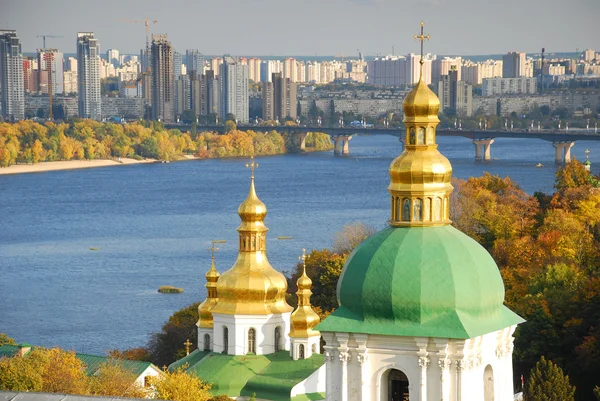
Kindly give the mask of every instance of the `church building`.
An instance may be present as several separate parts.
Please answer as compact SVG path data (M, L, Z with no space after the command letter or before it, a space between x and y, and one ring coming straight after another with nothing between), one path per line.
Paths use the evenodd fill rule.
M199 308L198 349L169 368L190 364L188 369L204 380L215 383L214 393L235 397L256 394L257 398L275 400L380 401L512 401L514 397L512 362L514 330L523 320L504 305L504 285L496 263L481 245L452 226L450 220L451 164L438 150L436 139L440 101L421 79L404 100L405 148L389 167L390 214L388 227L366 239L348 257L337 286L338 308L322 322L310 305L311 281L304 272L298 280L298 306L294 313L285 300L287 285L283 275L271 267L266 256L266 206L257 197L254 184L254 160L249 194L238 210L242 222L239 228L239 254L234 266L220 276L213 263L206 276L208 296ZM320 337L324 339L324 355L320 354ZM421 25L420 41L428 39Z

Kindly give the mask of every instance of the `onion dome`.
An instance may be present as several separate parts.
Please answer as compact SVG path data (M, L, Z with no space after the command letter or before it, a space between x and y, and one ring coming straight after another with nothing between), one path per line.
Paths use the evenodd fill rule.
M435 129L438 123L439 100L421 80L404 101L406 133L405 150L392 163L389 169L390 181L388 189L391 196L391 213L390 226L363 241L348 258L338 282L337 293L339 307L317 327L320 331L364 333L386 335L468 339L524 322L504 305L504 286L498 267L488 252L474 240L450 225L449 214L449 196L453 188L450 183L452 171L450 163L437 149ZM421 41L425 38L421 29Z
M406 127L405 140L405 148L402 154L393 161L389 168L390 182L388 189L391 196L391 206L390 221L393 226L421 226L444 225L450 224L448 207L450 194L453 189L451 182L452 167L449 161L438 151L436 141L436 127L438 123L439 99L428 87L421 78L416 86L407 96L404 101L405 116L404 121Z
M242 221L237 230L239 234L239 248L238 257L232 268L222 274L217 283L218 301L211 313L230 314L265 315L279 313L292 312L292 307L288 305L285 299L287 288L287 282L283 274L274 269L269 263L266 253L266 233L269 229L263 224L267 213L266 205L257 197L254 182L254 175L252 175L249 195L237 210Z
M298 290L296 294L298 298L298 306L291 316L291 328L289 336L293 338L304 338L320 336L320 332L314 329L320 321L320 317L318 315L313 309L310 302L312 281L306 274L306 267L304 264L303 272L297 281Z
M211 311L218 301L217 290L217 283L220 276L219 272L216 270L214 260L214 253L211 262L211 266L205 276L206 278L207 298L198 306L199 319L196 325L202 328L213 328L213 317Z

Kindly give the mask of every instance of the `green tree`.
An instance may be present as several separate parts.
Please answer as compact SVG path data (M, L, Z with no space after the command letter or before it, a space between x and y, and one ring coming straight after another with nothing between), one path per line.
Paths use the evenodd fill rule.
M235 122L231 120L227 120L225 123L225 133L229 133L236 130L237 128L237 127Z
M161 332L151 334L151 336L148 347L149 352L152 357L152 361L155 365L160 366L169 365L176 360L185 356L185 350L184 343L188 338L194 345L191 350L195 349L195 344L197 344L197 335L196 324L199 318L197 310L199 303L194 303L174 313L163 326Z
M564 375L562 369L549 360L547 360L542 356L540 360L532 370L524 388L524 401L575 401L575 388L569 383L569 377Z
M186 109L188 110L184 110L180 117L182 122L185 124L189 124L197 122L196 121L196 115L194 111L190 109Z

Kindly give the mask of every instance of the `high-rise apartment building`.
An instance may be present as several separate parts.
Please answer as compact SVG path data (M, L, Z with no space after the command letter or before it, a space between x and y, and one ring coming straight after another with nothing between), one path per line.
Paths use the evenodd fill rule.
M24 93L23 70L23 58L20 40L15 30L0 30L0 75L1 107L3 119L9 121L16 121L24 118Z
M152 119L167 122L174 122L174 98L175 94L174 85L174 66L173 49L166 34L152 34L151 54L152 100Z
M191 71L196 71L198 77L204 74L204 55L197 49L186 49L186 61L187 73L191 75Z
M217 57L215 57L210 60L210 70L212 70L215 74L215 76L218 76L220 69L220 65L224 64L223 63L223 58Z
M596 54L595 50L591 49L586 49L583 54L584 61L593 61L595 58L596 60Z
M461 81L461 73L462 57L445 57L443 58L437 58L432 61L432 79L433 83L439 82L442 78L442 76L448 75L450 70L454 67L454 70L457 74L458 81Z
M286 118L296 119L297 115L297 84L288 78L283 78L282 73L273 73L271 82L263 82L263 120L278 120L282 121Z
M108 62L112 64L116 67L119 67L121 64L119 52L117 49L109 49L106 54L106 58Z
M406 58L402 56L388 56L384 57L378 57L369 63L369 69L368 82L374 85L397 87L406 85L407 81L406 76Z
M441 79L438 83L438 95L440 102L440 109L445 113L453 111L459 116L471 116L473 111L472 94L472 86L464 81L459 80L458 75L459 67L452 66L447 74L441 76Z
M284 67L283 63L279 60L267 60L261 62L260 81L263 82L271 82L273 72L274 73L282 73Z
M407 71L406 69L407 85L416 85L420 79L421 67L420 68L421 55L419 54L410 53L406 58L407 66L406 64ZM432 63L435 58L433 55L428 53L423 56L423 63L422 74L423 82L429 86L432 82Z
M184 111L190 109L190 81L188 75L180 75L179 78L174 81L175 85L175 103L174 101L175 108L174 112L177 117L181 117Z
M234 115L238 123L247 123L249 120L249 99L248 76L248 65L241 64L238 59L230 56L224 56L223 62L220 66L219 74L220 96L220 112L221 118L224 122L228 114Z
M77 35L77 51L78 107L80 118L90 118L96 120L101 120L101 98L100 75L100 45L92 32L79 32Z
M29 57L23 57L23 75L24 89L26 93L30 93L37 92L39 87L39 77L37 65L37 60L33 58Z
M173 56L174 80L177 81L182 74L183 59L183 55L182 54L178 52L173 52Z
M38 49L38 76L39 92L45 94L49 93L50 88L52 88L52 94L55 95L64 93L64 80L63 73L64 69L63 64L63 53L55 49Z
M249 72L249 79L257 83L261 81L261 76L260 78L261 70L261 59L257 58L251 58L248 60Z
M283 65L284 69L283 74L283 78L288 79L289 79L294 83L298 82L297 69L297 62L295 58L286 58L284 61Z
M526 53L514 52L510 52L503 56L503 67L502 78L518 78L525 75Z

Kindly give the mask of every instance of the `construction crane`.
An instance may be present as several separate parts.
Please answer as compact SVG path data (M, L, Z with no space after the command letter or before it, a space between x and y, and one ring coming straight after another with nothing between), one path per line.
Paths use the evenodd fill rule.
M144 56L146 60L145 60L147 68L147 70L149 69L148 56L149 46L150 48L149 41L149 27L150 23L155 24L159 23L158 22L157 20L152 20L146 17L144 20L122 19L119 21L123 22L132 23L144 23L145 25L146 50L146 52Z
M39 38L41 37L43 40L43 49L46 49L46 38L62 38L65 36L57 35L37 35L38 39Z

